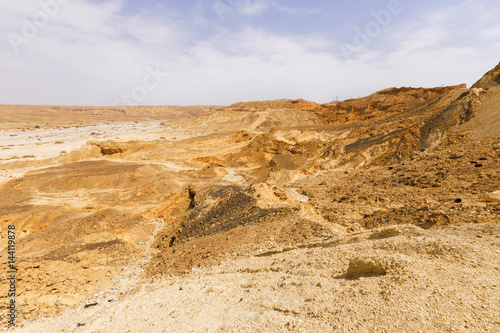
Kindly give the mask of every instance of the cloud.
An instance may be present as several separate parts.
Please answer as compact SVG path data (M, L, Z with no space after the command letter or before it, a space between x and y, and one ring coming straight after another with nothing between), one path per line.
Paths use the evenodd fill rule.
M4 40L2 47L2 65L15 71L15 77L11 76L0 81L0 87L19 103L70 103L88 104L101 103L108 104L112 101L115 87L126 88L129 81L140 80L146 66L155 66L159 59L168 59L169 54L174 54L182 35L173 23L146 15L133 17L125 17L121 15L122 2L111 1L98 5L80 0L65 5L55 17L34 36L20 46L20 51L17 55ZM18 7L4 8L8 14L15 14L19 20L1 30L22 35L22 17L32 17L40 8L25 6L22 11Z
M412 8L406 6L403 12L393 20L391 24L370 40L368 46L353 53L355 62L370 63L373 69L386 69L376 85L374 78L369 78L366 85L378 89L386 85L414 85L431 86L445 84L455 84L463 82L471 84L483 74L485 69L495 65L498 60L498 45L481 37L492 37L496 31L498 24L493 18L500 13L498 6L492 6L485 10L484 3L468 1L463 1L452 5L446 4L437 8L421 11L421 15L415 16L409 12Z
M255 0L215 0L212 4L213 9L216 13L221 21L222 21L231 16L241 16L252 17L264 14L266 12L271 11L275 11L291 15L299 13L300 9L295 7L287 6L281 4L277 1Z
M498 36L500 36L500 23L499 25L489 28L484 29L480 31L479 31L478 35L479 37L487 39L496 41L498 40Z
M244 15L254 15L259 14L263 12L269 8L269 2L260 0L256 0L252 1L249 0L245 1L238 1L240 2L236 7L238 12Z
M148 90L141 104L228 104L240 101L285 98L302 98L322 102L365 95L390 86L412 85L431 86L445 84L472 83L490 67L498 63L499 45L493 37L499 25L491 25L494 15L488 12L487 19L479 17L462 26L453 18L465 16L461 11L479 13L478 7L472 3L460 10L455 7L394 22L371 44L348 62L339 51L338 43L324 31L290 34L274 32L270 29L248 24L220 30L221 21L207 24L201 4L184 16L172 15L164 9L144 10L132 13L124 13L124 1L102 1L98 4L83 0L74 0L61 8L60 12L15 54L6 35L10 32L21 33L23 18L31 18L40 8L37 1L0 3L0 28L3 38L0 44L0 103L110 105L124 94L140 90L151 70L158 67L169 74L153 89ZM245 5L237 10L250 16L261 14L279 4L279 2L245 1ZM460 36L466 36L471 40L461 40Z

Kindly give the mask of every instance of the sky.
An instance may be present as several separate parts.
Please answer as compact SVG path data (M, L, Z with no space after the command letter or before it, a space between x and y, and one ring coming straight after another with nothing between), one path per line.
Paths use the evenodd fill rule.
M245 101L301 98L320 103L364 96L385 88L406 86L431 87L464 83L471 85L500 61L500 2L496 0L356 0L349 1L321 0L300 1L296 0L140 0L0 0L0 104L83 105L96 106L119 105L225 105Z

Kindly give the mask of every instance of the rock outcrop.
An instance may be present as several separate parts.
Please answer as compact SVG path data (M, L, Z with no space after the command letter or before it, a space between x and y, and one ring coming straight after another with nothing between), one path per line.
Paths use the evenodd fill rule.
M473 88L478 88L487 89L493 87L500 86L500 62L497 66L487 73L479 80L471 87Z

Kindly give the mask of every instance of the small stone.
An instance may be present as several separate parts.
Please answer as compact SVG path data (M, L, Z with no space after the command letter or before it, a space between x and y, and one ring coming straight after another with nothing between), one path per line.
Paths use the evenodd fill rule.
M84 308L87 308L92 307L98 305L98 302L95 302L91 303L85 304Z
M490 193L485 195L485 199L488 201L493 202L500 203L500 191L496 191L492 193Z

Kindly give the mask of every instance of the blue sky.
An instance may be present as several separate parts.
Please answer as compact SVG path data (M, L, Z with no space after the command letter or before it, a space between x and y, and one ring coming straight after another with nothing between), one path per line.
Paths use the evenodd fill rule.
M363 96L390 86L437 86L464 83L471 84L500 61L500 3L496 0L419 0L298 1L230 0L186 1L150 0L26 0L20 1L0 0L0 104L127 105L181 105L212 104L225 105L241 101L287 98L302 98L319 102Z

